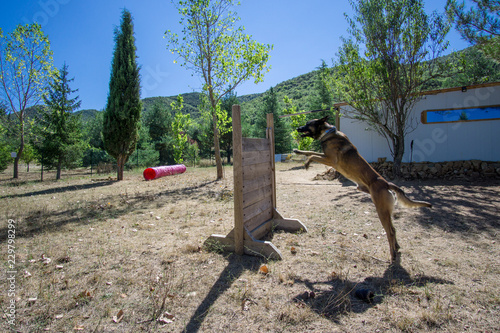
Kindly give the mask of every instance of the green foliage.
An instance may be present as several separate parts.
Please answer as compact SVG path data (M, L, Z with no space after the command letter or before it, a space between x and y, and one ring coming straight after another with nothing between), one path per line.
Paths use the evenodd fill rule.
M455 24L456 29L460 32L463 38L474 44L477 44L482 51L489 57L500 63L500 1L496 0L472 0L468 2L473 5L467 10L464 1L459 3L455 0L447 0L446 9L448 16Z
M263 103L255 123L254 137L266 137L267 125L267 114L272 113L274 121L275 151L278 154L286 153L291 151L291 139L290 130L285 120L279 117L281 114L277 96L273 88L271 88L264 96Z
M87 167L91 165L97 165L100 163L112 163L112 158L105 152L102 138L103 120L103 112L94 111L92 115L79 112L74 113L78 114L82 120L83 126L83 136L88 145L88 149L84 153L82 164L83 166Z
M291 116L289 118L291 122L292 133L290 134L295 141L299 149L303 150L307 150L311 146L313 139L309 137L302 137L297 130L298 127L303 126L306 122L306 115L304 114L297 115ZM293 100L286 96L284 98L285 107L283 110L283 114L288 115L292 114L299 113L297 106L294 104Z
M78 97L70 98L69 96L77 90L70 90L69 83L74 79L68 79L68 73L66 63L61 70L57 72L53 80L50 84L48 95L43 97L48 110L44 115L40 130L40 135L42 139L41 143L37 148L43 165L48 168L57 168L56 180L61 178L61 167L71 168L80 164L84 149L86 148L86 143L82 141L82 136L80 118L71 113L81 105Z
M139 68L136 61L136 50L132 19L130 12L123 10L120 30L115 29L115 45L109 89L109 93L103 123L103 141L105 150L117 160L117 180L123 180L123 166L135 149L138 138L141 114L140 85Z
M24 163L28 165L28 172L29 170L29 164L37 159L37 152L33 145L31 144L25 144L21 157L21 159Z
M314 89L311 95L309 104L311 109L316 110L324 110L331 107L333 103L333 98L331 88L331 70L323 59L322 62L317 72Z
M130 156L129 160L126 165L131 168L134 167L148 167L157 166L159 161L159 151L155 150L155 145L149 134L149 131L147 127L142 121L139 131L139 138L135 152L135 153Z
M173 147L174 153L174 159L177 164L183 163L183 157L188 147L188 138L187 129L191 124L190 114L184 115L179 111L183 108L183 98L179 95L176 102L172 102L171 106L173 110L177 111L174 117L172 124Z
M0 172L4 171L8 166L12 159L10 155L10 147L6 139L6 131L0 122Z
M461 68L451 77L446 78L441 86L448 87L464 86L476 84L481 84L489 82L495 82L500 81L500 63L493 61L490 57L485 57L484 53L477 47L472 47L462 51L459 59L461 60Z
M239 101L235 93L229 92L222 100L220 110L220 114L218 114L218 118L219 122L218 126L221 137L221 149L225 151L227 158L227 162L230 163L230 161L232 150L232 105L238 105Z
M445 51L448 45L444 40L450 26L436 13L430 17L425 14L422 1L408 0L359 0L355 2L351 0L350 2L354 10L354 18L347 18L350 26L350 39L344 38L339 54L335 84L335 90L340 93L341 99L353 107L356 119L366 122L374 130L387 139L394 159L394 174L399 175L401 162L404 152L404 144L405 136L416 128L417 122L411 118L411 112L426 81L439 77L448 72L452 64L450 61L436 61L437 57Z
M50 48L50 42L38 23L18 25L14 31L4 36L2 29L0 27L0 40L1 44L0 51L0 79L2 83L3 92L9 104L10 110L15 113L19 119L20 113L30 106L35 105L42 99L49 80L54 74L54 70L52 66L52 52Z
M219 133L217 115L217 108L222 98L228 93L236 88L240 83L253 77L255 83L261 82L265 73L269 70L267 63L272 46L262 44L252 40L251 36L244 34L244 27L234 25L239 19L231 9L235 4L233 0L216 0L210 1L192 0L178 1L177 8L181 16L182 38L170 31L165 32L168 43L168 49L173 53L178 54L182 61L181 65L191 70L204 79L204 90L208 96L212 110L212 119L214 139L214 149L217 168L217 179L223 178L222 161L220 155Z
M11 112L14 113L18 120L18 126L16 126L17 140L17 156L14 162L14 178L18 178L18 162L22 154L24 148L26 131L25 124L25 111L30 107L38 104L45 92L45 89L54 72L52 64L52 53L48 37L44 34L39 24L33 23L34 24L18 25L14 31L6 35L3 34L3 30L0 27L0 79L2 90L2 99L7 102Z
M207 90L215 95L213 106L217 105L221 98L236 87L240 83L252 77L255 83L261 82L265 73L269 71L266 65L272 46L261 44L251 39L251 36L244 34L244 26L236 27L235 24L239 19L234 12L229 9L235 5L234 0L216 0L210 1L188 0L178 2L178 10L181 15L182 39L176 34L168 30L165 34L168 40L168 47L171 52L178 54L182 61L181 66L185 66L204 78Z

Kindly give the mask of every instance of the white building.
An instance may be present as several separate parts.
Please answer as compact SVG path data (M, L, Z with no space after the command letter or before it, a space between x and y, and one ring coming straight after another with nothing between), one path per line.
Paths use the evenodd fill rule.
M413 119L418 127L405 138L405 153L402 162L421 162L425 161L434 162L465 160L500 161L500 82L423 92L421 99L416 104L413 110ZM337 104L344 116L340 118L339 129L346 134L362 155L368 162L375 162L380 158L386 157L388 161L393 161L387 140L374 131L369 129L366 123L355 120L349 118L349 106L342 104ZM410 148L413 140L413 149Z

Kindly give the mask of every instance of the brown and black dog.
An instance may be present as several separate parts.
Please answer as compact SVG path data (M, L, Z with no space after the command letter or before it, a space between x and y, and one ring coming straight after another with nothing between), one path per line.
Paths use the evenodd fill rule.
M319 153L311 151L306 151L294 150L295 153L309 156L305 164L306 170L312 161L331 166L344 176L357 184L359 190L370 194L377 211L380 220L386 232L388 239L390 248L391 260L395 261L400 247L397 242L395 229L392 222L392 213L395 203L395 199L391 192L394 193L403 206L414 208L417 207L433 207L427 202L410 200L400 188L394 184L386 181L380 174L376 172L368 162L359 154L357 148L352 144L344 133L336 130L335 126L331 125L327 123L328 117L311 120L296 130L304 137L311 137L321 142L323 153Z

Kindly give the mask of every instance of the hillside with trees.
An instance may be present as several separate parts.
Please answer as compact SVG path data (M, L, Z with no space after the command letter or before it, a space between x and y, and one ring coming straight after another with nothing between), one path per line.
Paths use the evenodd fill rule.
M142 111L137 148L127 162L126 167L145 167L158 165L175 164L173 151L173 132L172 125L176 111L171 106L179 96L160 96L142 99ZM332 75L336 68L324 62L319 64L316 70L282 82L273 87L273 97L276 101L275 116L283 114L287 110L303 111L320 109L325 98L325 75ZM442 58L454 60L457 65L451 66L452 71L442 78L430 80L424 90L429 90L500 81L500 65L487 57L475 47L470 47ZM198 164L202 160L213 160L213 152L212 129L203 105L203 94L198 92L191 92L180 95L184 101L180 112L185 115L190 114L191 124L186 130L190 143L185 153L184 163L188 165ZM114 163L112 158L103 150L102 133L102 110L86 109L74 112L81 120L82 136L88 147L78 165L86 167L93 165ZM259 121L265 106L270 90L262 93L239 96L233 94L224 99L222 105L230 118L232 104L239 103L242 107L242 121L244 136L261 136L264 132L258 130ZM7 128L13 128L18 119L5 114L1 117L5 120L2 132L2 149L10 154L9 144L14 138ZM231 147L231 130L221 136L221 152L225 162L230 161ZM26 123L30 124L35 120L39 121L47 110L42 107L31 107L26 110ZM291 119L285 118L282 130L289 134L285 140L289 140L293 131ZM291 143L284 144L290 150L300 143L292 139ZM40 157L31 158L26 156L27 160L39 163ZM319 114L304 115L302 122ZM35 143L36 137L30 136L28 142ZM6 158L4 164L7 165L11 158ZM331 96L333 102L339 102Z

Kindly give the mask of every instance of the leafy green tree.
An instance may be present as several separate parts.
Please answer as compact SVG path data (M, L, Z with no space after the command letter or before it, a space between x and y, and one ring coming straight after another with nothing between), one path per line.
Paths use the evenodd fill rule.
M212 114L212 110L210 105L208 101L208 97L204 94L200 94L200 103L198 107L200 111L200 117L196 134L195 138L198 143L199 153L202 158L208 158L211 160L213 156L213 136L214 138L212 120L213 122ZM218 119L219 122L219 116Z
M136 49L132 18L130 12L124 9L122 15L120 30L115 29L115 44L109 88L109 93L103 123L103 139L104 147L108 154L115 158L117 163L117 180L123 180L123 176L124 166L130 155L134 152L138 138L141 114L140 84L139 69L136 60Z
M221 147L226 153L227 159L227 163L230 164L231 162L232 148L232 110L232 106L239 104L238 98L234 92L230 92L222 99L221 106L221 113L224 113L217 117L222 121L220 121L219 128L221 135Z
M17 156L14 160L14 173L13 178L18 178L18 164L25 146L26 125L25 121L27 109L38 104L41 100L47 86L54 73L52 62L52 53L48 37L44 34L39 24L18 25L13 32L5 35L0 27L0 78L1 90L3 94L2 99L8 103L9 111L15 114L18 121L15 131L18 137Z
M144 125L147 126L149 135L152 141L155 146L155 150L159 152L159 165L174 164L175 162L173 151L172 127L173 117L170 111L161 103L158 102L153 105L151 111L146 114L145 117Z
M9 140L6 128L4 127L2 123L6 123L6 111L7 107L1 100L0 102L0 159L0 172L3 172L8 166L12 159L10 153L10 149Z
M78 91L70 89L69 84L73 79L68 79L68 68L65 63L61 70L57 72L50 86L48 96L44 96L44 100L48 110L44 115L44 126L41 131L42 141L39 150L43 165L57 170L56 177L58 181L61 177L61 171L62 167L75 167L81 160L86 144L82 141L82 137L80 117L71 113L80 107L79 97L70 98L70 95Z
M10 147L7 141L6 132L5 128L3 127L1 123L0 124L0 172L2 172L7 168L10 163L12 159L10 155Z
M178 164L183 163L183 157L188 147L188 137L187 130L191 123L191 119L189 114L184 115L181 111L183 107L183 97L179 95L176 101L171 103L172 109L176 111L172 125L173 142L174 156L175 162Z
M461 70L450 77L446 79L444 83L445 87L451 87L464 86L483 83L500 81L500 64L490 58L485 56L483 52L478 49L478 47L474 46L462 51L463 64L461 64Z
M112 159L105 151L102 137L103 123L103 112L97 112L94 117L90 119L84 124L83 129L83 135L88 145L88 149L84 152L83 161L83 166L87 167L97 165L100 163L111 163Z
M354 13L354 18L347 18L350 26L350 39L343 39L343 44L340 48L335 84L335 90L341 94L341 99L349 104L353 109L354 118L368 123L370 127L386 139L394 160L393 172L395 177L399 177L401 172L401 163L405 149L405 136L415 129L418 123L415 119L411 118L411 112L426 81L441 76L449 71L450 62L436 59L448 46L445 37L449 30L449 25L437 13L429 17L424 11L423 2L418 0L350 0Z
M21 160L26 164L27 168L27 172L29 172L29 169L30 163L36 160L36 150L32 144L26 143L21 156Z
M150 167L158 165L159 157L159 152L155 149L155 145L150 137L148 129L142 121L139 130L139 138L137 143L137 147L134 153L130 158L126 165L131 168L136 167Z
M239 19L231 9L234 5L234 0L187 0L178 2L178 10L181 15L181 23L183 27L181 39L177 34L167 31L168 47L171 52L179 55L183 62L184 66L203 78L204 84L204 90L208 97L211 107L215 158L217 169L217 179L223 178L222 160L220 153L220 132L218 126L217 112L220 101L227 93L233 90L241 83L253 77L255 83L262 81L264 73L269 70L266 66L272 46L261 44L255 41L248 35L244 34L244 27L238 27L234 25Z
M448 16L455 24L456 29L461 33L462 37L471 43L477 44L484 53L496 61L500 63L500 1L496 0L472 0L468 2L472 6L467 10L465 7L465 1L458 2L457 0L447 0L446 9Z
M297 130L297 128L304 125L306 121L306 114L301 114L297 115L291 116L289 118L291 122L292 133L290 134L295 141L299 150L306 150L310 147L313 142L313 139L309 137L302 137L301 135ZM289 115L299 113L298 108L294 103L292 99L285 95L284 98L285 107L282 114Z

